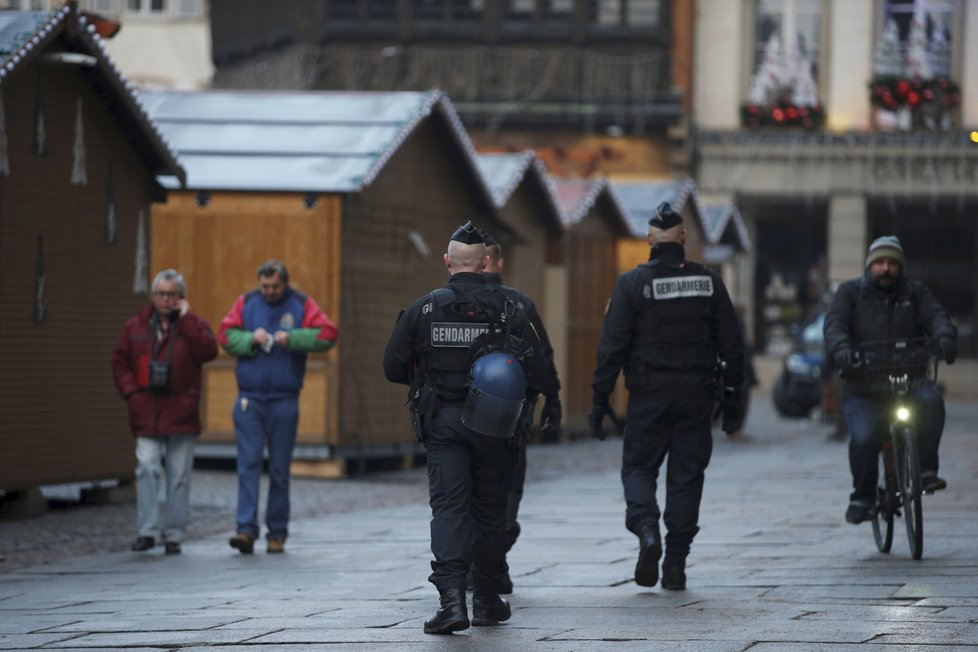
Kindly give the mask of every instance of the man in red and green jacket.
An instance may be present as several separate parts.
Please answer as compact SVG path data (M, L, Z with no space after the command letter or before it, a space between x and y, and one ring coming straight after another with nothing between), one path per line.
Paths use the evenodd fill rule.
M233 411L237 448L238 498L236 517L236 533L228 540L231 546L246 554L252 553L254 541L260 535L257 517L259 486L265 444L267 440L269 463L269 490L266 509L267 549L269 553L283 552L288 532L290 467L298 423L298 394L302 387L308 353L328 351L335 343L339 333L336 326L313 299L291 287L286 266L280 261L272 258L258 268L259 288L237 298L229 313L221 321L218 339L225 351L238 358L236 373L239 392Z

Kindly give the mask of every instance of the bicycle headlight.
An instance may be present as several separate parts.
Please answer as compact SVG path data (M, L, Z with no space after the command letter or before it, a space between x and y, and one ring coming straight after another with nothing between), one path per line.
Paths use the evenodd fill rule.
M898 421L902 422L906 422L910 420L911 412L907 407L903 406L899 406L896 411L896 417Z

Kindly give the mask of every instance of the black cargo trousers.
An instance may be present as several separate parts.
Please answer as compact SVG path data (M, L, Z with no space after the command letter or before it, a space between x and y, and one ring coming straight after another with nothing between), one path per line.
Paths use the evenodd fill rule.
M716 401L709 392L695 391L687 398L664 399L654 393L633 391L629 396L621 475L626 503L626 528L637 535L643 526L659 522L660 512L656 499L657 480L660 467L667 456L665 509L663 520L666 528L665 547L666 555L685 558L698 529L698 518L705 471L712 454L711 414Z
M451 588L465 588L470 561L474 566L475 589L481 593L498 593L500 581L508 569L505 560L507 545L505 521L508 494L516 453L513 439L495 438L478 433L465 426L461 420L462 404L441 405L425 429L423 443L426 449L429 484L429 501L432 513L431 525L432 573L428 579L440 590Z

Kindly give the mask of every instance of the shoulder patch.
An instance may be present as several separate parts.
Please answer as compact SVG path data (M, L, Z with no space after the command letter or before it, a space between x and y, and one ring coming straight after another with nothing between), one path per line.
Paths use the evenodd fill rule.
M712 277L708 275L698 275L694 276L685 276L658 278L653 280L653 295L656 300L696 297L708 297L713 295L714 290Z

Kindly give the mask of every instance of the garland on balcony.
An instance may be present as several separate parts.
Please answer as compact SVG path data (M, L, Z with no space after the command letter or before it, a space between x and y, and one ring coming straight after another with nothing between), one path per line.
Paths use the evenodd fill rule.
M810 129L821 126L824 122L824 112L820 104L809 106L796 106L788 97L783 97L776 101L763 106L749 102L741 106L741 115L742 123L748 127L755 128L766 126L795 126Z
M893 111L906 107L914 109L930 104L943 109L949 109L960 104L961 98L959 86L948 78L942 77L927 80L902 78L898 76L877 76L869 83L871 104L880 108Z

